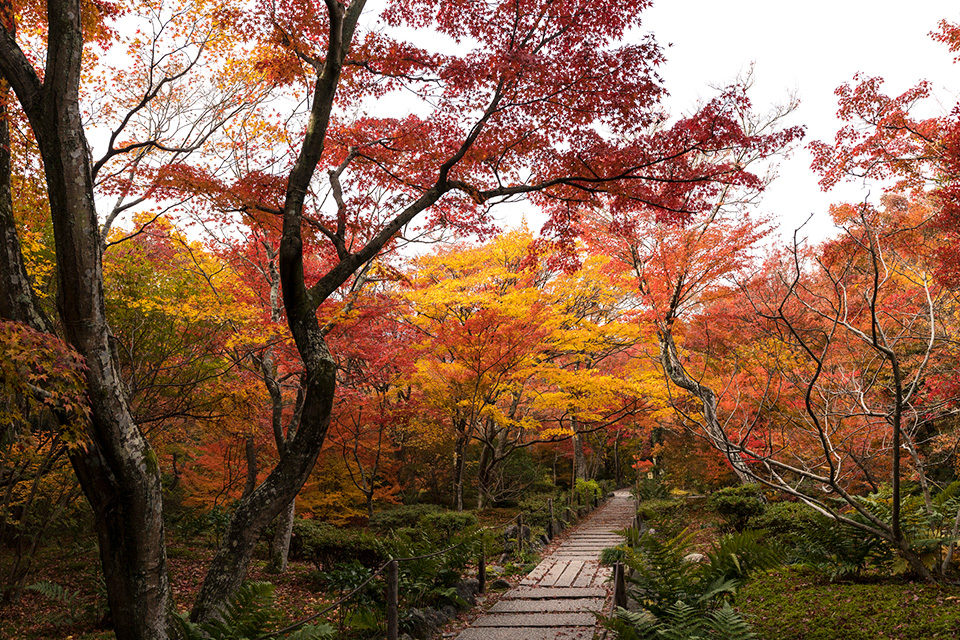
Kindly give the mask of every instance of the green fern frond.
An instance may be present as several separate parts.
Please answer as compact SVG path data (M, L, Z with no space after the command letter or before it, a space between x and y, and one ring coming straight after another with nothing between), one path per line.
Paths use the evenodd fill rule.
M25 586L24 590L35 592L47 598L58 602L65 603L69 601L73 598L74 594L68 591L60 585L46 581L41 581Z

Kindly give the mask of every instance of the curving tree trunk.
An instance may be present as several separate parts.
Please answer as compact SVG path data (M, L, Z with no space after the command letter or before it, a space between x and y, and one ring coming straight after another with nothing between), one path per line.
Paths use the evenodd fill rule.
M741 483L747 484L755 481L745 464L739 450L731 443L718 420L716 395L713 390L693 379L687 372L679 358L671 329L667 325L658 331L661 363L670 381L687 391L699 399L702 405L703 421L702 427L713 446L725 455Z

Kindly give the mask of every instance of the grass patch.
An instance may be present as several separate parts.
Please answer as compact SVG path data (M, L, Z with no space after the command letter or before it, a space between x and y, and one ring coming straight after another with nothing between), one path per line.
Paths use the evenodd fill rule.
M871 583L830 583L814 572L794 567L785 567L754 576L738 593L736 604L762 640L877 640L954 639L960 637L960 588L894 581Z

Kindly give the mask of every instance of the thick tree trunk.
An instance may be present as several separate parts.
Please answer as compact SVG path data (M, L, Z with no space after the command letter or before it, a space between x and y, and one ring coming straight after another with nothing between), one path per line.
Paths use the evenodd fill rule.
M118 639L166 639L171 598L167 577L162 514L161 478L156 456L131 417L112 358L103 299L99 236L86 143L75 98L68 89L76 83L66 81L62 91L45 92L44 125L39 141L47 179L58 263L58 308L67 341L84 357L92 413L91 444L86 451L73 452L71 459L85 493L93 507L110 609ZM79 6L74 3L60 15L51 8L51 40L54 20L67 18L74 10L79 21ZM47 78L47 83L59 80L56 76ZM79 38L79 31L65 38Z
M275 530L270 542L268 572L281 573L286 571L293 528L295 512L295 498L285 510L280 513L275 522Z
M171 597L167 577L161 502L162 498L159 467L156 456L132 419L111 354L102 287L101 250L88 148L82 125L78 96L82 47L81 13L79 0L52 0L47 4L49 33L46 67L42 84L14 42L11 3L3 1L4 28L0 34L0 70L13 87L29 119L42 155L54 232L57 261L58 310L66 341L84 358L91 419L86 447L72 452L70 458L93 509L110 610L118 640L157 640L167 638ZM22 280L23 273L13 270L3 275ZM13 305L26 304L21 290ZM9 296L4 303L11 309Z
M335 388L336 365L326 348L314 314L308 318L295 324L294 337L299 342L310 341L311 351L305 360L306 374L304 398L299 428L287 445L285 453L267 478L248 496L240 500L229 524L220 548L214 557L191 613L191 618L196 621L212 619L245 579L254 548L264 530L293 500L312 470L324 440L329 423ZM293 307L287 304L288 314Z

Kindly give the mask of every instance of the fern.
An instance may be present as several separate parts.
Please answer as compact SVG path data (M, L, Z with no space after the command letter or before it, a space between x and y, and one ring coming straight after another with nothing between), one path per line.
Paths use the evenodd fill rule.
M659 618L646 611L632 612L619 607L605 625L616 632L619 640L755 640L757 636L740 614L727 604L720 608L705 614L696 608L682 603L677 603L666 610L663 617Z
M248 582L243 584L229 601L220 611L217 619L197 624L190 622L186 616L180 616L178 620L182 638L186 640L256 640L270 633L280 621L280 613L274 606L274 586L266 582ZM326 624L305 626L285 637L289 640L327 640L334 637L334 628Z
M859 575L866 567L872 557L876 557L881 551L880 540L852 527L838 523L830 523L820 527L813 527L802 532L796 554L799 560L826 575L832 580L846 579Z
M743 580L754 571L772 568L782 563L783 551L762 542L765 532L749 530L744 532L729 534L721 537L712 550L706 554L709 560L707 567L707 575L714 579L719 578Z
M66 603L72 600L75 594L68 591L60 585L46 581L41 581L25 586L24 590L35 592L49 599L62 603Z
M782 551L761 542L763 533L751 531L723 536L707 555L709 563L700 565L683 560L690 550L692 535L685 530L677 537L662 539L647 533L639 538L636 548L625 546L617 548L627 566L633 570L630 579L630 596L643 610L635 613L620 609L603 621L624 640L734 640L755 638L749 626L729 603L739 587L750 573L777 565L781 562Z
M743 618L741 614L734 609L727 603L723 607L710 613L711 629L717 638L722 638L726 640L751 640L757 637L749 625Z

